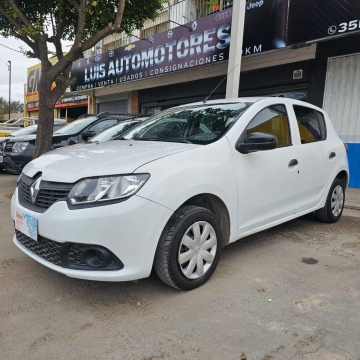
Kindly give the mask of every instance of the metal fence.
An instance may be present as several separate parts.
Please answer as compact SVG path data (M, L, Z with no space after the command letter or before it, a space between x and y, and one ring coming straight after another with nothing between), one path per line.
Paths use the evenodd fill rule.
M233 5L233 0L172 0L168 7L168 19L171 24L175 24L177 27L176 23L181 24L187 23L208 15L214 12L219 11Z

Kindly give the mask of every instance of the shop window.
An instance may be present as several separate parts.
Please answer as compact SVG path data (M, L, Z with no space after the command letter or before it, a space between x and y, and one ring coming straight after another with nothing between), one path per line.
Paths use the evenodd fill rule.
M325 120L323 114L318 111L302 106L294 106L294 109L297 120L301 141L302 144L310 143L325 140L326 138L326 125Z
M255 132L259 132L271 134L277 136L278 147L281 147L291 145L291 140L289 123L287 114L286 109L284 105L274 105L264 109L255 116L246 129L247 135L251 134Z

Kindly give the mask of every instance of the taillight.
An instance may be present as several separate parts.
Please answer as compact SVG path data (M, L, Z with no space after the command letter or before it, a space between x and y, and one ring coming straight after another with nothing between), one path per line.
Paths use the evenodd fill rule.
M348 145L345 143L343 143L345 148L346 152L348 152Z

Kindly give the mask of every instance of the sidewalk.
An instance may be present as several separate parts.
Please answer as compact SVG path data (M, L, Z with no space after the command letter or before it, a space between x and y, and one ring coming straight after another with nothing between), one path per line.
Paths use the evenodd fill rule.
M348 208L352 208L360 210L360 189L356 188L349 188L346 190L345 203L345 207Z

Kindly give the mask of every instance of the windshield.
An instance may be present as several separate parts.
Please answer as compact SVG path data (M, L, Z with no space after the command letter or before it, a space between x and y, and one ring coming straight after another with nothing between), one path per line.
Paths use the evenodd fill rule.
M110 128L105 130L91 139L90 141L93 142L98 142L107 141L115 138L119 136L132 128L141 121L139 120L135 120L133 121L129 121L123 122Z
M96 117L90 117L88 118L76 120L60 129L55 132L54 134L59 134L74 135L78 133L84 129L96 119Z
M228 103L226 104L206 104L194 106L186 106L167 110L156 115L138 125L120 139L133 140L152 141L175 142L182 142L206 145L220 139L252 103Z
M31 134L35 134L37 130L37 125L33 125L22 128L13 132L10 135L9 133L9 137L14 137L27 135Z

